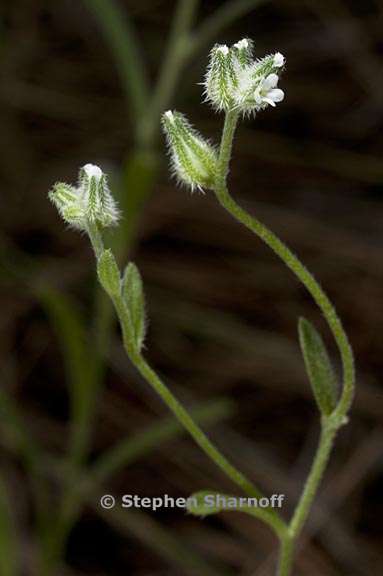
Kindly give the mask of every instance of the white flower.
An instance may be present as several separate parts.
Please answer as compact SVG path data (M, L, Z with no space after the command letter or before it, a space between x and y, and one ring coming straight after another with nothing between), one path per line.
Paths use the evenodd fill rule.
M254 94L254 99L258 108L261 109L268 105L275 107L277 102L281 102L284 98L284 93L281 89L277 88L279 77L274 73L272 73L262 80L262 81L257 88Z
M163 128L167 138L171 160L173 172L179 182L186 184L191 187L192 191L196 188L200 190L212 187L215 181L217 165L217 153L211 144L206 140L191 126L186 117L178 112L170 110L164 113L162 120Z
M107 227L117 224L119 217L119 212L115 201L109 189L106 176L98 166L91 164L87 164L79 170L79 182L77 187L72 186L65 183L56 183L48 195L65 221L72 226L79 229L86 230L89 223L96 223L103 227Z
M103 174L102 170L96 165L94 165L89 163L85 165L84 164L83 169L86 174L88 178L95 177L98 182L101 178L102 178Z
M278 68L282 67L285 63L285 58L281 53L277 52L274 56L274 66Z

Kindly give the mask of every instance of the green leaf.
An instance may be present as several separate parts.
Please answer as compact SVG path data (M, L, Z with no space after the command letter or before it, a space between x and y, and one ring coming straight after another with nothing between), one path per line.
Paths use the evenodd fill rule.
M129 312L133 328L133 337L138 350L141 350L145 336L146 329L145 314L145 303L142 279L138 269L134 263L129 263L125 270L122 282L122 295L126 306Z
M298 328L300 344L304 359L306 368L316 401L320 410L323 414L328 415L332 413L336 406L337 398L337 386L336 379L325 345L320 335L311 323L304 318L299 318Z
M113 254L111 250L108 249L103 251L103 252L98 260L97 269L99 280L102 286L111 298L120 296L120 272Z

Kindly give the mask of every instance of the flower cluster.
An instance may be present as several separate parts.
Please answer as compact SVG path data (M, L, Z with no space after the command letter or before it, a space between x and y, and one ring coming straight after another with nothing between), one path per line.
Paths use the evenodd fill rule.
M167 137L173 172L178 179L180 183L184 183L190 186L193 191L196 188L200 189L212 187L216 174L218 158L216 151L213 146L198 133L190 124L184 115L178 112L170 110L164 113L162 121L165 133Z
M72 186L61 182L55 184L49 193L49 197L58 210L63 219L69 224L74 227L81 230L86 230L89 224L97 224L103 227L107 227L117 224L119 217L119 212L115 201L109 189L106 176L97 165L87 164L80 169L79 176L79 181L77 187Z
M284 55L276 53L257 60L253 60L253 43L248 39L242 39L231 47L224 45L217 45L213 47L210 56L210 60L204 83L206 100L210 102L216 110L236 110L244 114L254 113L264 109L269 105L274 106L284 98L284 92L277 87L280 72L285 62Z
M253 42L245 38L231 46L219 45L214 46L210 55L210 60L204 82L205 100L211 103L216 110L245 115L253 114L270 106L274 106L284 98L284 92L278 87L279 75L285 63L285 57L279 52L260 59L253 59ZM173 111L166 111L163 116L162 123L167 139L171 158L172 170L179 182L187 184L192 190L214 188L219 170L219 159L215 148L192 127L184 115Z

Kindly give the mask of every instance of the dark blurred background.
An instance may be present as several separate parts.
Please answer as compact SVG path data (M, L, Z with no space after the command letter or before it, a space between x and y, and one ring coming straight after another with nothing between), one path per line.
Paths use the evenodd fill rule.
M286 94L285 102L240 125L235 143L229 186L237 200L281 236L309 267L334 301L350 337L356 356L358 390L349 425L342 430L319 496L301 541L294 574L316 576L382 574L383 448L382 347L383 319L383 172L382 151L383 102L382 45L383 5L376 0L263 1L219 31L212 41L231 43L245 36L254 38L257 56L280 50L287 58L287 66L280 83ZM64 457L68 446L70 401L61 340L41 293L49 287L75 302L88 330L87 363L96 363L93 327L94 261L87 238L67 229L46 197L55 180L75 181L79 167L88 161L99 164L117 180L135 146L132 108L127 102L112 52L89 1L2 0L0 37L1 351L1 389L21 421L3 416L0 424L2 481L14 529L19 575L39 575L39 531L30 469L17 438L21 428L48 455L35 460L50 513L55 516L60 501L60 474L50 472ZM297 338L297 318L302 315L314 322L325 338L340 376L338 355L323 319L305 290L265 246L228 216L211 195L191 194L170 181L162 136L152 140L148 154L156 168L128 250L144 277L149 321L146 355L186 405L228 401L221 419L202 425L223 451L268 494L286 493L283 515L290 515L310 464L318 437L319 420L305 372ZM64 548L64 558L51 573L67 575L230 575L265 576L273 574L277 542L267 528L247 516L228 513L200 520L178 510L144 511L102 511L95 494L80 507ZM121 347L119 329L112 325L103 384L98 392L87 460L91 462L122 438L133 436L167 415L166 408L133 370ZM185 496L202 489L236 491L187 436L179 432L110 477L99 493ZM176 3L165 0L119 0L118 5L134 24L151 82L156 81ZM198 128L217 142L223 119L201 103L201 87L209 46L202 46L185 65L167 106L183 110ZM216 1L200 2L195 29L225 3Z

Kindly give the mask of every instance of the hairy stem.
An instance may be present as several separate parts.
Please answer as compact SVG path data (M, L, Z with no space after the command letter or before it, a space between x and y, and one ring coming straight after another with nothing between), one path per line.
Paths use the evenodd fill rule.
M327 296L314 277L289 248L269 229L262 223L239 206L231 196L226 185L226 179L234 134L238 116L237 112L229 112L226 116L220 150L219 171L216 182L215 193L220 204L237 220L263 240L297 277L306 288L321 310L331 330L340 352L343 368L343 388L341 398L333 415L335 419L341 422L348 411L353 401L355 377L353 353L350 343L334 307Z
M343 387L341 397L333 413L326 418L322 418L321 434L316 454L302 493L288 527L288 534L281 538L281 550L278 571L278 576L287 576L291 573L294 545L304 525L326 468L337 431L345 422L347 413L353 400L355 381L354 363L353 354L349 341L334 307L327 296L313 276L293 253L275 234L256 218L252 216L236 203L229 193L226 182L234 135L238 119L238 113L229 111L226 115L220 148L218 172L214 191L219 202L232 216L264 241L297 277L306 288L321 310L331 330L338 347L341 356L343 369Z
M205 453L232 481L235 484L248 495L257 498L261 498L262 494L247 477L232 465L222 453L218 450L183 406L177 399L166 385L149 365L141 354L136 349L131 336L132 332L132 328L130 316L121 296L113 299L114 304L120 323L122 331L124 347L129 357L139 372L161 398L180 423L189 433L195 441ZM281 527L286 527L283 521L275 510L271 508L263 509L267 515L269 523L274 528L277 533L281 531Z

